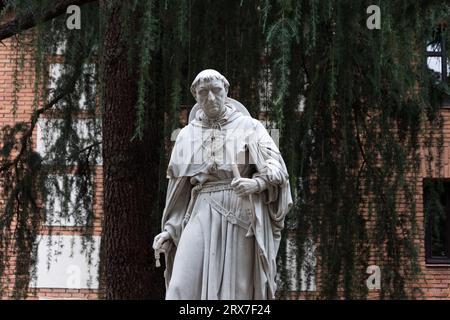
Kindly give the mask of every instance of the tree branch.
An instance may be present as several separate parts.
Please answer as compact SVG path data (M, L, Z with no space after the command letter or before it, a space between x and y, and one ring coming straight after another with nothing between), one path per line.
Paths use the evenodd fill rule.
M21 159L24 153L30 137L31 138L32 134L40 115L50 109L56 104L63 98L65 97L67 93L63 93L58 96L54 98L44 106L40 108L35 110L31 118L31 122L30 126L20 139L20 150L16 157L13 160L6 163L0 168L0 172L2 172L9 169L12 165L16 165Z
M45 22L53 19L65 13L66 13L67 7L71 5L81 5L92 2L97 0L60 0L40 17L38 17L30 13L20 17L17 17L11 21L4 24L5 25L0 25L0 41L4 39L8 38L20 32L31 28L35 26L40 22ZM0 5L4 2L0 1Z

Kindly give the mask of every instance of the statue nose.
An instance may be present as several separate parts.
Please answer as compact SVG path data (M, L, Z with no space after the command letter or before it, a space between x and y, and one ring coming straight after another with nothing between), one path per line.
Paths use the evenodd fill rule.
M212 92L210 91L208 94L208 100L210 101L214 101L215 99L215 98Z

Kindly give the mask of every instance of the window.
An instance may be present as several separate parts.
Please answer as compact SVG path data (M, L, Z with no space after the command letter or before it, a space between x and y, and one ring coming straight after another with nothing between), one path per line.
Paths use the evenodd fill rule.
M83 111L95 109L96 105L96 68L95 64L84 64L82 68L82 74L76 84L73 93L69 95L66 99L62 99L57 105L63 108L67 102L67 99L74 99L78 101L78 108ZM61 82L68 79L72 75L73 71L70 67L60 63L55 63L49 65L49 99L53 98L55 91L61 86Z
M449 73L449 66L450 68L449 62L446 58L445 38L442 36L440 31L436 31L436 37L432 41L428 43L427 48L427 65L430 70L434 71L438 79L443 81L447 81Z
M68 165L73 165L76 158L82 154L88 156L90 164L101 164L101 120L86 112L95 111L96 105L96 68L95 64L84 64L82 68L81 75L78 80L73 91L57 103L58 108L64 108L68 106L74 107L74 111L79 111L89 117L77 118L70 123L60 118L49 118L39 119L37 127L37 150L44 159L45 164L59 161L60 163L64 162ZM52 99L59 90L63 81L66 81L74 76L74 70L69 66L59 63L54 63L49 65L49 81L48 85L49 93L49 99ZM56 149L60 150L66 148L65 159L57 158ZM63 135L64 139L60 139Z
M430 71L435 75L436 79L436 84L444 86L443 90L447 90L450 83L450 61L447 53L446 32L447 30L445 26L442 25L435 29L432 38L432 40L428 42L426 50L427 62L427 66ZM443 94L444 102L449 102L448 94Z
M62 133L69 137L68 141L64 141L66 144L67 156L66 165L73 164L71 154L77 154L81 152L89 153L89 160L91 164L95 164L102 165L102 160L100 143L101 141L101 119L76 119L72 121L69 128L65 128L65 122L61 119L47 119L43 118L38 120L37 127L37 141L36 150L44 159L45 163L49 164L55 161L56 153L52 151L56 146Z
M93 236L91 241L87 241L87 238L82 236L51 236L43 235L38 237L36 242L37 250L37 259L35 275L30 283L30 287L39 288L58 288L81 289L98 289L98 283L99 250L100 240L100 236Z
M426 263L431 264L450 264L450 180L434 179L424 179L424 203L425 225L425 241Z
M48 175L46 182L48 193L45 205L45 226L82 226L86 225L89 218L89 213L92 209L93 187L90 181L85 181L77 175L69 174L63 175ZM86 190L83 193L80 189Z

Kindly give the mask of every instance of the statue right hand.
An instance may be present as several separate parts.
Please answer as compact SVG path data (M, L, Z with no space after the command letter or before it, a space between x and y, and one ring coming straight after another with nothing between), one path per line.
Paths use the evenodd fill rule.
M164 231L154 237L153 248L155 250L163 250L167 241L171 239L169 232L165 231Z

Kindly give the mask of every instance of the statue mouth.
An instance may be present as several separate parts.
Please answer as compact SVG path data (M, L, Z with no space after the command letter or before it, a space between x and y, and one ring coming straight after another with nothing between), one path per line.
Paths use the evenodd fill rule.
M220 105L219 104L215 104L209 105L207 104L203 107L207 110L215 110L220 109Z

